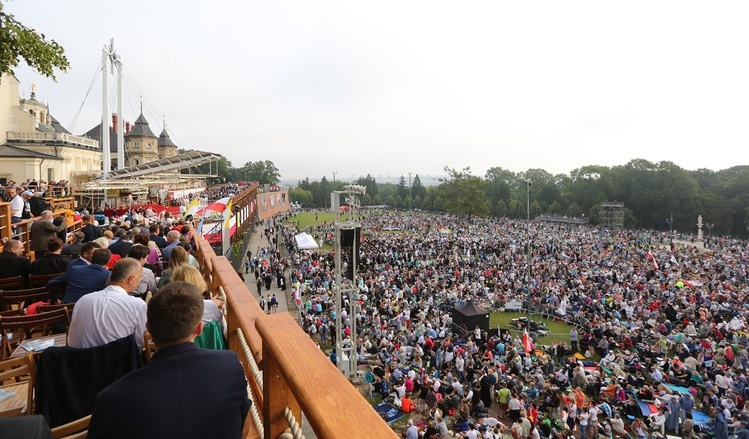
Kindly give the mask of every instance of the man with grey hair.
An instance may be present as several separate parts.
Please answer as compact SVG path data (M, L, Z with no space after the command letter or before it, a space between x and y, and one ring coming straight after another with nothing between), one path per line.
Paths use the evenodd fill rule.
M59 226L55 226L52 221L53 219L53 213L49 210L43 210L39 219L33 222L30 229L31 237L31 250L33 250L35 254L35 258L41 258L47 254L47 247L50 239L55 238L58 232L66 231L67 225L64 220Z
M83 348L100 346L127 336L134 333L138 347L143 348L143 335L146 329L146 305L143 300L129 295L139 285L142 274L142 267L140 262L132 258L126 258L117 262L112 269L109 286L100 291L87 294L77 301L73 313L68 336L68 346Z
M162 256L165 263L167 263L172 249L179 245L180 235L179 231L173 230L168 232L166 238L167 245L162 251Z

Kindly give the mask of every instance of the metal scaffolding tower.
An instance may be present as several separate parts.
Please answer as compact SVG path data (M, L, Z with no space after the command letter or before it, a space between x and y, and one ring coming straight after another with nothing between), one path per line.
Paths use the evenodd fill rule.
M357 199L357 195L364 195L367 187L354 185L345 186L344 191L335 191L331 193L331 208L336 216L335 229L336 233L335 246L335 289L336 331L336 346L337 366L347 377L356 382L357 378L357 361L358 357L357 346L356 307L356 296L358 292L358 287L356 282L358 261L359 233L361 226L356 220L356 212L360 206ZM342 315L344 297L348 298L349 306L348 317L350 321L350 337L344 339ZM343 271L342 262L342 252L344 247L350 247L350 256L348 262L348 270ZM342 212L340 206L341 195L348 195L346 199L349 208L347 212ZM351 241L345 246L343 240Z
M609 229L622 229L624 225L624 204L617 202L610 202L606 201L601 204L601 208L599 216L599 221L602 226Z

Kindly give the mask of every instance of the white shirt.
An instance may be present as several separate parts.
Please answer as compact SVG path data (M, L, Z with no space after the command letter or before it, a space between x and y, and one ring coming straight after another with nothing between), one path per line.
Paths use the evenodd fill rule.
M129 296L124 289L118 286L110 285L103 290L85 295L75 305L68 334L68 346L80 348L86 348L100 346L127 336L134 333L138 347L143 348L147 305L142 299Z
M11 211L11 216L20 218L22 215L24 207L24 200L20 195L16 195L15 197L11 199L10 203Z

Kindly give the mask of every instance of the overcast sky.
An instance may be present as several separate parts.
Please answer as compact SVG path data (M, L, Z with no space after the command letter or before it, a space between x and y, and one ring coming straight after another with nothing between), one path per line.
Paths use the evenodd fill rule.
M101 112L101 80L94 77L103 46L112 36L125 68L124 119L134 122L139 112L139 95L143 96L144 114L157 135L165 115L171 137L179 147L221 153L237 167L248 161L272 160L285 179L347 177L443 174L443 167L465 168L480 176L492 166L519 172L535 167L562 174L585 165L620 166L635 158L671 161L686 169L722 169L747 163L745 150L749 142L749 25L749 2L643 1L525 1L521 2L361 1L104 1L6 0L5 11L63 45L72 67L53 84L24 66L16 71L26 98L35 82L37 97L49 102L52 115L77 135L98 124Z

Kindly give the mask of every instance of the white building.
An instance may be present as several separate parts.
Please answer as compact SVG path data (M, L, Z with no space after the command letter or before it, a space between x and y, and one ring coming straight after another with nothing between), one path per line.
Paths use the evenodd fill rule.
M28 180L58 181L65 180L74 185L88 180L92 177L101 175L102 157L98 141L85 137L72 135L49 114L48 105L38 101L33 90L29 99L21 99L19 93L19 80L12 74L3 74L0 78L0 184L5 184L9 181L24 182Z

